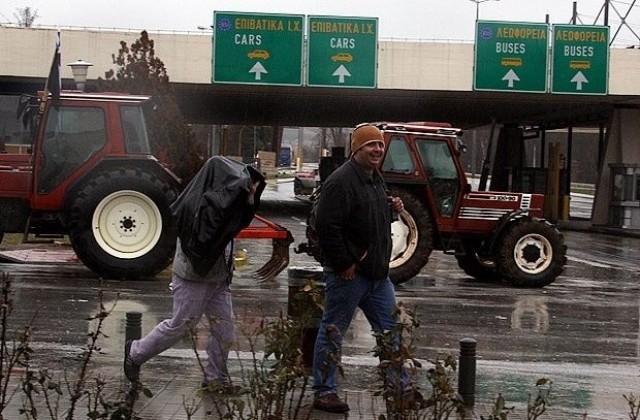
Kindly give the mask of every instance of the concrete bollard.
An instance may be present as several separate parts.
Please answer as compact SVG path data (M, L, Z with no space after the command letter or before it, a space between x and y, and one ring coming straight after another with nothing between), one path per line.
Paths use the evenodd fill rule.
M458 387L458 393L462 396L464 404L468 408L472 408L475 403L476 362L476 340L469 338L464 338L460 340L460 345Z
M141 338L141 322L142 314L139 312L132 312L126 312L125 340L125 343L130 340L136 340Z

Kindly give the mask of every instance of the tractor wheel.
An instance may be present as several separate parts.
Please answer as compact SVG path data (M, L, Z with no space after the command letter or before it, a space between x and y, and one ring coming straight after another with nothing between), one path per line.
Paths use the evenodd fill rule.
M494 281L500 279L500 275L497 271L495 261L481 257L477 254L477 247L474 245L463 244L464 251L464 255L456 255L456 259L459 267L468 275L480 281Z
M518 220L507 227L499 242L496 261L498 271L507 282L513 286L520 287L540 288L552 283L561 273L566 262L566 248L562 234L553 226L544 220L526 217Z
M126 169L121 168L101 173L87 183L71 201L68 218L70 241L79 259L89 268L103 278L128 279L136 279L153 276L169 265L175 248L176 231L169 206L176 196L172 188L154 175L142 170Z
M430 213L416 197L404 191L392 191L391 195L400 197L403 201L405 210L399 214L399 218L391 226L393 244L390 265L390 278L394 284L400 284L409 280L418 274L427 263L433 248L433 235Z

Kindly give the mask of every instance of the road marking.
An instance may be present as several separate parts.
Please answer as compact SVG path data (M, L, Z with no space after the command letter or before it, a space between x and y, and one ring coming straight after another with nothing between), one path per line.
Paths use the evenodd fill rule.
M620 268L615 266L587 260L579 258L572 256L566 256L569 260L573 261L590 265L595 267L608 268Z

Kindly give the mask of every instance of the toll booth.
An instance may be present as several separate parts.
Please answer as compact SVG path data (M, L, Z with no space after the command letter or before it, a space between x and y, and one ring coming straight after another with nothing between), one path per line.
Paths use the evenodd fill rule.
M545 195L544 214L547 219L554 223L560 219L567 220L569 217L569 211L570 189L567 180L569 168L564 167L562 154L561 156L559 143L554 142L549 144L549 152L547 168L520 167L508 168L509 172L508 180L509 191L525 193L537 193Z
M609 164L611 177L609 213L608 222L610 226L623 228L640 229L640 164Z
M520 168L507 168L510 172L510 191L514 192L547 194L547 168L527 167ZM559 189L560 195L567 195L568 193L566 183L566 169L560 169L559 184Z

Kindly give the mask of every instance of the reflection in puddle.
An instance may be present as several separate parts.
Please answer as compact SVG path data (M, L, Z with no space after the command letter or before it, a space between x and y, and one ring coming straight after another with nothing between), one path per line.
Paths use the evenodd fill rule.
M520 296L516 301L514 310L511 315L511 328L515 330L528 330L538 332L547 332L549 328L549 315L547 307L547 298L538 296Z

